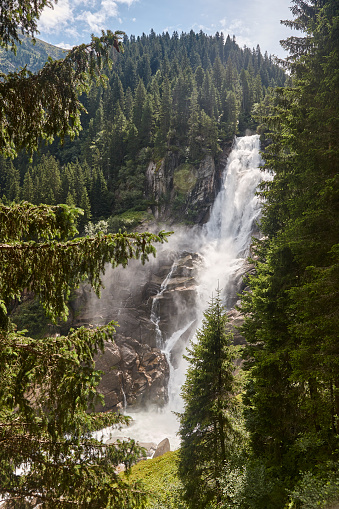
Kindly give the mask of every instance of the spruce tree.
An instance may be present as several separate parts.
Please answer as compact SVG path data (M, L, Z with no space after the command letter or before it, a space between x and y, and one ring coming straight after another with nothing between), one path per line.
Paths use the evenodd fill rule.
M213 298L204 314L202 326L196 333L196 342L192 342L186 358L189 364L186 380L182 389L182 395L184 403L184 410L179 416L180 425L179 432L181 443L179 454L179 474L184 486L184 497L189 507L196 509L205 509L216 502L220 503L222 495L221 491L220 480L225 461L232 457L237 438L237 434L233 420L237 405L236 395L237 391L237 383L235 375L236 348L231 345L232 336L225 330L227 316L220 299L220 290L217 295Z
M144 505L143 493L117 474L117 465L123 462L128 470L140 455L140 449L132 440L116 445L105 445L92 434L105 426L125 424L125 417L110 413L94 413L94 406L100 399L97 389L101 374L95 369L94 356L103 349L105 340L113 340L114 323L91 330L80 328L67 336L32 339L26 336L27 331L17 331L10 317L11 306L26 292L31 292L40 299L51 321L68 317L67 305L72 289L85 279L99 295L102 275L106 264L125 266L130 258L139 258L144 262L155 250L153 242L163 242L165 235L135 234L98 235L82 238L77 237L76 220L81 211L72 206L33 205L27 202L7 206L0 203L0 493L12 507L38 506L47 509L81 507L85 509L126 507L130 509ZM62 62L49 61L37 76L24 71L1 77L0 90L1 101L0 122L1 126L0 153L13 156L24 147L33 152L42 137L51 142L54 136L76 135L80 128L80 114L83 109L78 96L79 92L88 90L90 80L96 75L101 78L102 59L107 60L109 47L119 48L118 35L109 32L100 39L94 37L91 44L73 48ZM34 35L42 8L53 3L47 0L33 1L20 1L1 10L0 45L14 47L18 39L18 30ZM26 178L26 191L30 184Z
M285 23L305 32L303 37L290 37L284 44L291 54L287 61L293 81L292 86L277 90L274 110L269 121L271 143L264 152L265 166L276 174L273 180L263 185L262 192L265 199L261 228L264 238L256 243L256 274L250 281L251 292L243 299L243 308L248 314L244 328L245 336L250 345L248 349L248 361L252 371L252 378L247 395L247 424L251 434L252 446L255 455L267 469L276 487L268 498L265 507L282 507L288 498L287 491L293 489L303 474L319 476L326 485L326 476L338 471L339 401L338 296L339 281L338 242L339 236L338 191L339 147L338 140L339 96L338 75L339 55L337 31L339 16L339 3L332 0L306 2L294 0L292 10L296 20Z
M93 36L91 43L74 47L63 60L48 60L42 69L35 74L23 69L19 73L1 74L0 91L0 126L1 130L0 143L1 153L7 156L14 157L21 148L33 152L37 149L42 139L50 144L57 135L63 141L68 135L73 139L81 130L80 118L82 112L86 110L80 100L80 93L89 91L93 78L99 83L104 84L105 78L102 70L104 65L110 66L109 49L114 45L120 52L119 41L121 32L113 33L109 31L100 38ZM53 3L45 0L38 2L24 1L25 5L1 10L2 21L0 32L0 45L7 47L10 43L15 49L15 43L19 43L18 30L13 20L17 18L21 20L28 16L29 24L33 27L44 5ZM24 23L20 30L27 33ZM9 26L3 26L7 21ZM39 4L40 8L33 6Z
M96 389L101 374L95 369L94 356L99 351L103 351L104 340L111 340L114 332L114 324L92 330L81 328L65 337L31 339L25 335L25 331L17 332L11 322L9 313L13 299L19 299L22 293L28 290L39 297L51 319L67 316L67 302L74 287L85 279L99 292L101 277L106 263L125 265L131 257L141 257L144 261L154 250L153 241L162 241L164 237L149 234L113 235L98 234L92 237L71 239L77 233L74 222L80 210L65 206L36 206L24 203L8 207L0 205L1 242L0 247L0 431L0 494L11 500L24 502L36 499L47 509L77 505L86 508L133 507L141 501L140 494L119 477L115 469L119 463L125 463L127 469L135 462L141 450L132 442L124 442L120 445L105 446L91 434L100 428L125 422L125 418L113 413L99 414L93 412L94 404L101 399Z

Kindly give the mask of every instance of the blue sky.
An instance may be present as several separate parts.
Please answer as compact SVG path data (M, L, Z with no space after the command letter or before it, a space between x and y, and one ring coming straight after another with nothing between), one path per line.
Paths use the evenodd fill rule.
M157 34L167 31L171 34L176 30L179 34L183 31L188 32L192 29L197 32L201 30L212 35L217 31L236 36L236 41L241 47L245 45L251 48L259 44L262 51L282 57L286 56L278 41L292 35L291 30L280 24L280 19L291 19L290 0L126 0L59 0L53 9L45 9L39 23L40 39L55 45L69 48L73 45L90 41L91 32L98 36L102 29L123 30L128 36L135 35L148 34L152 28Z

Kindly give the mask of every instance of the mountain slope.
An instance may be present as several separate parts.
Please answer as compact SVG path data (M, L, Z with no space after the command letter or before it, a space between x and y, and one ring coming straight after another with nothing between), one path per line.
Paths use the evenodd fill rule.
M56 59L64 58L66 51L38 39L34 45L33 40L25 36L21 36L21 43L17 48L17 53L15 56L14 52L0 48L0 72L6 73L15 72L22 67L27 66L27 69L33 72L37 72L44 64L49 57Z

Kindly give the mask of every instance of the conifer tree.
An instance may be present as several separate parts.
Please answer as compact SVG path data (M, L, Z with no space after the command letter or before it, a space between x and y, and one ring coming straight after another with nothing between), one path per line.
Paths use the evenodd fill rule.
M93 413L95 403L101 399L96 390L101 374L95 369L94 356L103 349L104 340L112 340L114 324L92 330L81 328L65 337L53 337L34 340L26 336L26 331L17 331L10 319L11 304L27 291L34 293L41 301L51 320L67 317L67 304L72 289L86 279L98 295L106 263L125 266L130 258L139 258L144 262L155 250L153 242L163 242L167 235L137 234L98 235L77 239L76 219L81 211L71 206L38 206L24 202L8 206L0 204L0 494L12 507L37 506L47 509L78 507L91 509L125 507L130 509L144 505L142 492L119 476L116 467L123 462L128 470L140 454L140 449L132 440L116 445L104 444L93 436L93 432L107 426L126 423L125 417L110 413ZM24 71L0 78L1 116L0 154L13 155L21 148L35 149L41 138L51 141L54 135L63 136L76 134L80 128L79 120L82 109L77 93L86 89L92 76L101 72L101 58L105 60L112 45L119 49L118 36L109 32L101 38L93 38L92 44L72 49L64 61L50 62L35 76ZM5 47L18 41L18 30L34 35L42 8L53 3L48 0L33 1L19 0L13 8L13 3L1 9L0 44Z
M125 442L118 446L105 446L91 434L100 428L125 422L121 416L109 413L103 414L93 413L94 405L99 399L96 387L100 380L100 373L95 370L94 355L103 348L103 340L110 340L114 331L113 324L90 331L83 328L73 331L66 337L55 337L32 340L24 332L17 332L10 320L9 312L12 301L28 289L40 298L51 319L67 315L67 303L72 288L86 278L98 293L101 283L101 275L106 263L125 265L132 256L144 260L154 251L153 242L164 240L163 235L139 234L98 235L70 240L77 232L74 223L79 210L66 206L35 206L26 202L10 207L0 205L1 240L0 249L0 375L0 494L11 500L24 503L36 499L47 509L77 505L86 508L134 507L141 501L139 492L125 483L116 472L116 467L121 461L128 468L135 462L140 450L133 442Z
M339 54L337 32L339 16L339 6L337 1L294 0L292 9L295 19L287 24L303 31L304 36L288 38L283 45L291 52L288 62L293 80L293 86L278 90L275 101L276 106L269 122L271 143L264 153L266 167L275 173L274 179L263 186L262 193L266 200L260 227L265 238L257 243L256 275L250 280L251 292L245 295L243 308L248 314L244 328L245 337L251 344L248 349L249 363L252 367L252 380L248 390L247 424L250 431L253 451L262 464L266 466L275 487L267 501L265 507L283 506L287 499L287 490L291 490L303 475L318 476L325 485L332 472L338 472L339 394L338 371L339 367L338 276L338 236L339 232L338 195L339 146L338 142L339 96L338 76ZM323 498L315 500L315 506L321 505Z
M196 87L194 85L190 100L190 116L188 122L188 141L190 157L193 162L197 161L201 153L202 142L202 138L200 136L200 120L198 100L198 95Z
M214 297L205 312L202 327L196 332L196 342L192 342L186 358L189 364L186 380L182 389L182 395L184 403L184 411L179 415L181 446L179 453L179 474L184 486L184 497L189 507L196 509L204 509L211 506L216 502L220 504L221 498L220 479L225 461L232 456L237 437L233 421L233 416L237 406L236 402L237 382L234 372L235 368L236 349L231 344L231 335L225 331L227 317L220 298L220 291L216 291L218 296Z
M21 198L23 201L27 201L31 203L35 203L35 194L33 181L30 172L30 170L28 170L25 175L21 192Z
M79 94L89 90L92 79L96 78L97 82L103 84L105 80L102 70L104 64L111 65L111 61L109 57L109 48L114 45L119 51L119 40L122 34L109 31L100 38L94 36L90 44L77 46L70 50L65 59L54 61L50 59L38 73L33 74L24 68L19 73L1 74L0 91L0 124L1 128L0 149L4 155L14 157L21 148L31 151L36 150L42 138L50 144L57 134L62 141L66 136L73 137L79 133L81 127L80 120L81 112L85 110L79 98ZM35 29L39 13L46 4L52 5L48 0L33 2L22 0L17 8L1 9L1 15L8 26L1 25L0 45L7 47L10 43L14 49L16 44L20 42L18 35L18 30L28 34ZM18 18L22 21L28 15L28 20L19 28L13 20ZM12 13L16 13L15 18L11 19Z
M171 123L171 115L172 101L171 88L169 80L167 76L164 77L162 88L162 92L160 105L159 120L159 129L156 136L156 148L162 156L166 146L167 138Z

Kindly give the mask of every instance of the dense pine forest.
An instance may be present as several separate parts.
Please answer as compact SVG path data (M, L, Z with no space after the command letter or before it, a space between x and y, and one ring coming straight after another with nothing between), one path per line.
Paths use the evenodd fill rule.
M49 147L41 146L40 155L34 155L32 164L24 153L15 161L1 159L0 197L7 202L25 200L35 204L44 203L52 204L63 203L80 207L85 211L82 223L118 215L128 210L145 211L152 202L152 196L145 196L145 174L148 164L152 159L158 166L169 153L176 153L178 164L197 165L208 153L217 160L223 146L237 134L256 128L259 118L253 118L252 113L265 107L272 89L285 83L286 75L282 68L274 64L267 52L263 55L260 49L240 48L232 37L217 33L213 38L201 32L179 33L156 35L153 31L148 35L123 37L123 53L114 55L114 63L105 88L94 83L89 93L83 95L81 100L89 114L82 114L83 132L74 142L67 140L61 148L57 140ZM180 195L176 201L180 212ZM112 220L112 226L122 224Z

